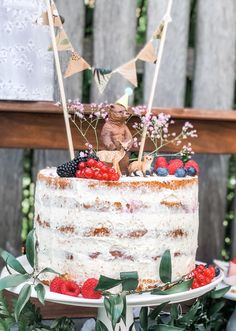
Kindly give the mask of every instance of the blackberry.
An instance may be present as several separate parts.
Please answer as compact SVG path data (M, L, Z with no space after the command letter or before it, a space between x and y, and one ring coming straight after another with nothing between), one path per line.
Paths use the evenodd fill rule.
M78 163L78 161L75 157L75 159L57 167L57 174L61 177L75 177L75 174L77 169Z
M86 153L85 156L81 156L78 154L73 160L66 163L57 167L57 174L61 177L75 177L76 171L80 162L85 162L89 159L95 159L97 162L99 159L94 152L92 153Z

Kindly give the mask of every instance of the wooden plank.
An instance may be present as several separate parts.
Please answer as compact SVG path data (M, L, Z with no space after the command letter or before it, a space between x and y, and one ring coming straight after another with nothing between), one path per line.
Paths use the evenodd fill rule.
M0 237L0 247L12 253L13 255L18 256L21 254L21 210L22 188L23 162L23 150L10 149L0 149L0 165L1 163L0 172L0 226L2 235ZM3 265L1 260L0 261L0 270ZM7 128L10 130L10 127Z
M124 1L98 0L95 2L94 25L94 46L93 44L94 54L93 65L100 68L115 69L121 65L131 60L135 56L136 38L136 0ZM126 87L131 85L117 73L112 75L112 77L102 96L99 95L97 88L93 82L92 94L90 102L105 102L103 101L113 102L123 94Z
M19 108L19 104L15 102L15 107L7 103L8 107L7 111L3 109L2 103L0 103L0 147L20 148L53 149L67 149L67 144L64 125L62 112L58 110L55 106L48 104L48 112L41 112L42 106L36 103L36 107L31 105L33 112L29 112L29 107L25 113L24 110ZM174 130L178 131L186 120L192 122L198 131L199 138L192 141L194 150L199 153L223 154L236 153L236 132L235 128L236 118L236 112L232 111L226 112L209 112L202 110L200 111L192 109L178 109L154 108L153 113L165 112L170 113L175 121ZM72 126L72 131L76 149L83 149L84 145L76 129ZM57 164L57 161L68 158L67 154L59 156L53 164ZM47 158L43 156L37 158L42 160L41 165L46 163ZM152 145L147 143L146 150L152 150ZM209 114L205 120L204 114ZM52 162L51 155L48 161ZM90 141L94 144L94 138ZM98 129L101 130L101 123ZM9 110L15 108L16 111Z
M198 1L197 16L197 35L195 50L196 61L194 77L193 106L199 108L204 107L214 109L220 108L225 109L232 107L234 91L235 36L235 15L234 0L219 1L209 0ZM223 245L224 233L223 222L225 213L226 193L226 187L228 171L228 157L222 156L209 156L205 155L199 158L200 166L202 170L200 174L200 193L199 197L200 203L200 221L199 242L198 259L207 261L213 258L220 258ZM216 142L220 143L220 134ZM205 143L208 144L208 138Z
M57 0L56 3L59 12L65 20L64 27L67 34L72 44L76 51L83 55L84 49L84 36L85 14L85 8L84 1L82 0L71 1L67 2L63 0ZM65 90L67 99L81 99L82 95L82 87L83 75L80 73L72 76L64 80ZM71 52L60 52L60 57L63 73L66 70L69 60ZM54 98L58 101L60 98L57 81L57 77L55 77L55 94Z
M174 0L171 14L172 20L168 27L167 36L159 75L154 102L154 106L171 107L181 107L184 105L186 80L188 35L190 5L191 1L187 0ZM147 38L149 39L162 19L166 11L167 5L167 0L148 0L148 17ZM153 64L145 64L144 87L144 100L146 104L150 93L153 74Z

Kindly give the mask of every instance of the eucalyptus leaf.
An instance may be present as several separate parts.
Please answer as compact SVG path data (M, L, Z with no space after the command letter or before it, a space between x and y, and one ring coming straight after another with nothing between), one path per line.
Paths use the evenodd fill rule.
M0 249L0 255L3 259L7 265L16 271L21 274L26 274L27 272L21 264L13 255L8 252L4 250Z
M114 295L109 295L109 297L105 297L108 299L109 303L109 305L106 301L105 307L108 317L111 321L113 330L115 330L116 324L120 322L120 321L124 306L123 301L122 295L118 294ZM108 307L108 312L107 310ZM104 301L105 303L105 300Z
M161 312L169 302L165 302L167 303L163 303L158 306L150 312L149 317L150 319L155 320Z
M95 289L97 291L104 291L112 288L116 286L121 284L122 282L122 280L116 279L114 279L101 275L99 279L99 281Z
M178 308L176 304L172 304L171 306L170 313L172 319L177 320L179 315Z
M107 315L110 321L112 319L111 304L109 298L110 297L104 297L104 305Z
M32 277L28 274L23 274L25 275L19 274L15 274L17 275L10 275L5 277L1 279L0 280L0 291L7 288L15 287L21 284L31 278Z
M200 306L200 302L198 301L194 304L193 304L189 311L184 315L183 316L181 319L181 323L186 323L190 324L190 323L195 320L194 319Z
M123 310L121 316L122 319L125 325L126 325L126 318L127 304L126 296L123 292L122 294L123 302Z
M163 255L161 259L159 270L159 272L160 278L163 283L166 283L171 282L172 274L172 270L171 257L170 250L166 250Z
M97 320L96 323L95 327L95 331L109 331L105 324L101 321L99 320Z
M209 309L209 315L211 316L216 314L224 307L225 303L225 301L218 301L220 302L216 302L216 303L211 305Z
M20 314L27 303L29 301L31 294L32 288L31 290L31 285L27 284L25 284L21 290L15 306L15 310L14 312L16 321L18 321Z
M46 268L45 268L39 272L41 273L37 274L39 275L43 273L47 273L47 272L60 275L60 273L59 273L53 269L48 267Z
M37 291L37 296L39 300L41 303L42 304L44 305L45 301L45 293L46 295L45 287L40 283L36 285L35 288L36 293Z
M168 289L163 291L164 290L158 289L154 289L151 293L151 294L156 295L166 295L178 293L187 291L191 288L193 281L193 279L189 279L191 280L184 281L173 286Z
M35 244L34 229L29 232L29 233L26 240L26 256L29 263L34 269L35 265Z
M156 325L154 328L155 331L184 331L185 329L186 328L181 328L169 325L159 324L160 325Z
M141 328L145 331L147 331L148 327L148 307L142 307L140 311L139 317Z
M137 288L138 284L138 274L135 270L134 272L122 272L120 273L120 277L122 281L122 290L124 291L128 291L135 290Z
M231 286L226 286L228 287L225 287L221 289L213 291L210 293L210 297L213 299L217 299L221 298L230 290Z

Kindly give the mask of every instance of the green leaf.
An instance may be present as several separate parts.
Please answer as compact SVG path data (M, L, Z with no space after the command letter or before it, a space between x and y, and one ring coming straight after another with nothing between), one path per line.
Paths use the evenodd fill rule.
M135 270L134 272L122 272L120 273L120 277L122 281L122 290L124 291L128 291L135 290L137 288L138 284L138 274Z
M107 303L106 302L105 307L107 314L108 317L111 321L113 330L115 330L116 324L120 322L120 321L124 306L123 301L122 295L118 294L116 295L111 295L108 297L107 298L109 302L109 304Z
M45 293L46 295L45 287L41 284L40 283L35 286L36 293L37 291L37 296L39 300L41 303L42 304L44 305L45 299Z
M171 306L170 313L171 318L175 320L178 319L179 314L178 309L176 304L172 304Z
M28 261L33 268L35 267L35 244L34 229L29 232L29 233L26 240L26 256Z
M46 268L45 268L39 272L38 276L43 273L47 273L47 272L56 274L60 275L61 274L57 272L53 269L48 267Z
M31 295L31 285L27 284L25 284L21 290L19 294L19 296L15 306L15 317L16 321L18 321L20 314L23 309L29 300Z
M6 319L0 319L0 331L7 331L11 330L11 328L15 323L14 319L12 318L8 318Z
M221 298L230 290L231 286L226 286L228 287L225 287L221 289L212 291L210 294L210 297L213 299L217 299Z
M160 264L159 273L161 281L164 283L166 283L171 282L172 272L171 257L170 250L166 250L163 255Z
M8 252L4 250L0 249L0 254L3 259L7 265L16 271L21 274L25 274L27 273L26 271L21 264L13 255Z
M198 301L194 304L193 304L189 311L184 315L183 316L181 319L181 323L187 323L188 325L192 323L190 322L193 322L198 310L200 305L201 305L200 301Z
M184 331L185 329L186 328L173 327L175 326L168 325L158 324L160 325L156 325L154 328L155 331Z
M158 289L154 289L151 293L151 294L156 295L164 295L178 293L182 292L187 291L191 288L193 281L193 279L189 279L191 280L184 281L180 283L175 285L168 289L163 291L164 290Z
M216 314L224 307L225 303L225 301L222 301L218 302L210 306L209 311L209 316L215 315Z
M165 302L167 303L163 303L158 306L150 312L149 317L150 319L154 320L158 317L161 312L169 302Z
M97 320L96 323L95 327L95 331L109 331L105 324L101 321L99 320Z
M139 317L141 328L145 331L147 331L148 325L148 307L142 307L140 311Z
M104 305L107 315L110 321L112 319L111 310L111 304L109 298L110 297L104 297Z
M0 280L0 291L2 291L4 289L18 286L19 285L31 278L32 277L28 274L23 274L25 275L19 274L15 274L17 275L10 275L5 277L1 279Z
M123 301L123 310L121 316L122 319L125 325L126 325L126 317L127 305L126 296L123 292L121 295L122 295Z
M122 280L114 279L101 275L99 279L99 281L95 289L97 291L104 291L112 288L116 286L121 284L122 282Z

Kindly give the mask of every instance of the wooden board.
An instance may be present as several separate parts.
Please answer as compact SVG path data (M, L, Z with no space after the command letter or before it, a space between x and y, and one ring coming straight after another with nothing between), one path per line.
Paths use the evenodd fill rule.
M182 107L184 106L187 64L187 51L188 39L189 23L190 5L191 1L187 0L174 0L171 14L172 20L168 27L166 43L165 42L164 50L154 101L154 106L171 107ZM166 12L168 1L164 0L148 0L148 16L147 39L150 38ZM144 82L144 101L147 103L150 93L154 69L154 65L148 63L145 65Z
M198 1L197 15L197 30L195 50L196 61L194 77L193 106L198 108L205 107L213 109L227 109L231 107L233 101L235 72L234 68L235 58L235 28L235 15L234 0L219 1L209 0ZM201 167L199 192L200 214L199 246L198 255L199 260L212 260L212 258L220 258L223 246L224 234L223 221L225 216L226 198L226 191L228 171L228 157L220 156L209 156L205 155L198 159ZM221 130L219 126L219 135L215 142L220 144L221 137L220 132ZM210 136L212 132L209 127L208 135ZM208 139L206 136L205 143L208 146Z
M50 103L18 103L0 102L0 147L18 148L55 149L67 149L67 144L62 113L60 108ZM180 109L154 108L153 113L165 112L170 113L175 121L174 129L178 131L186 120L190 121L198 130L199 138L192 141L194 150L198 153L223 154L236 153L236 112L232 111L222 112L224 111L211 111L195 109ZM76 129L72 126L75 146L76 149L83 149L84 145ZM151 144L146 144L146 151L153 149ZM167 151L174 151L173 146ZM95 139L91 139L92 144ZM89 106L87 110L89 114Z
M13 150L5 149L0 149L0 184L0 226L2 235L0 237L0 247L12 253L13 255L18 256L21 254L21 208L22 188L23 160L23 149L11 149ZM0 261L0 270L3 265L2 259Z
M93 47L94 51L93 66L100 68L104 68L113 70L125 63L129 61L136 56L135 52L136 46L136 8L137 0L124 1L100 0L95 2L94 25L96 27L93 31L94 37ZM110 81L103 94L104 95L99 95L98 90L94 82L93 82L90 102L113 102L123 95L125 88L132 85L119 74L115 72L112 76Z

